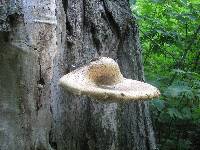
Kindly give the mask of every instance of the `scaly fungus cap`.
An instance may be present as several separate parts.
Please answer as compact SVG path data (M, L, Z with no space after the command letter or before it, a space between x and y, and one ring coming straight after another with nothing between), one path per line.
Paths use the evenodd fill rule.
M67 90L79 95L87 95L100 101L111 101L115 102L135 100L146 100L154 98L159 97L160 93L158 89L155 87L149 84L140 81L129 79L124 78L120 71L118 64L112 59L107 57L103 57L98 60L92 62L85 66L75 70L62 77L59 82L60 82L61 87L62 86Z

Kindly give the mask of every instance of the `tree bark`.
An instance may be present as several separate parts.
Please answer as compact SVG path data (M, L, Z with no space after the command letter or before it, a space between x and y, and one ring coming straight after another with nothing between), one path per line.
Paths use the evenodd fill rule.
M140 46L139 41L138 28L132 15L130 10L128 1L96 0L25 0L21 1L17 0L16 10L0 20L0 40L1 44L0 51L0 128L0 150L7 150L17 149L26 150L32 149L41 150L45 149L70 150L133 150L142 149L147 150L156 148L154 136L147 102L111 103L101 103L89 98L86 96L75 96L59 87L58 81L61 76L89 62L94 58L104 56L113 58L118 62L123 75L128 78L144 80ZM9 4L16 0L10 0ZM4 11L10 7L4 7ZM5 4L4 0L1 4Z

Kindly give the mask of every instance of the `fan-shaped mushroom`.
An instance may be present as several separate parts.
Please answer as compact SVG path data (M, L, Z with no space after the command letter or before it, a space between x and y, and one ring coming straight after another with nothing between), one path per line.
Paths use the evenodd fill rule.
M121 101L140 100L146 100L158 97L160 94L159 90L155 87L149 84L140 81L129 79L124 78L120 71L118 64L112 59L107 57L103 57L98 60L92 62L85 66L75 70L62 77L59 82L60 82L61 87L62 86L67 90L79 95L86 95L100 101L110 101L117 102Z

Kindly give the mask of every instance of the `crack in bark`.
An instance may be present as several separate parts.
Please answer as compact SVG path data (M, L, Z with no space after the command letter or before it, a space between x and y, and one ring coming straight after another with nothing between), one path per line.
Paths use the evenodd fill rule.
M91 25L91 30L89 31L91 31L93 43L96 49L99 56L101 55L100 48L101 50L101 43L99 39L97 38L97 34L96 30L98 29L96 29L94 24L92 22Z
M36 109L37 113L42 106L41 100L42 94L42 89L45 84L44 78L42 76L42 71L41 67L42 69L41 62L41 57L38 58L39 70L39 80L37 81L38 93L38 100L36 102Z
M54 150L57 150L58 145L57 144L57 143L54 139L53 129L52 126L49 132L49 143L52 148L54 148Z
M87 1L83 0L83 7L82 5L83 9L83 29L86 25L86 19L85 12L86 14L86 9L85 4L86 6L86 2Z
M102 0L105 12L105 17L107 22L111 28L111 29L115 34L118 38L119 40L120 38L121 33L120 28L118 24L115 20L113 16L111 11L109 10L107 5L105 1L106 0Z
M73 35L73 29L72 25L71 25L69 20L68 17L67 13L68 11L68 0L62 0L62 2L64 10L66 16L65 20L66 18L65 22L66 20L66 29L67 33L69 36Z
M149 133L147 129L147 128L145 128L144 133L145 131L145 143L147 150L148 150L152 149L150 147L151 144L149 140ZM143 102L141 105L142 109L142 113L144 117L144 121L145 127L147 127L148 127L147 122L148 122L146 116L145 111L144 113L145 108L144 104L145 105Z
M85 150L90 150L91 145L90 147L91 133L92 133L91 130L91 112L90 101L87 101L86 107L87 105L86 117L87 115L86 124L87 124L86 127L85 140L84 140L82 149Z

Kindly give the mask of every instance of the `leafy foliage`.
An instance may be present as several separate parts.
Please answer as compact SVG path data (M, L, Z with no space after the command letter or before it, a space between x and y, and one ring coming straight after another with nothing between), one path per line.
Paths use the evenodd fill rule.
M161 90L162 95L159 99L151 101L151 109L153 118L153 122L155 129L159 146L162 149L198 149L200 146L199 137L200 139L200 34L200 0L137 0L135 5L131 6L134 15L137 19L140 29L141 41L143 50L145 73L147 81L156 86Z

